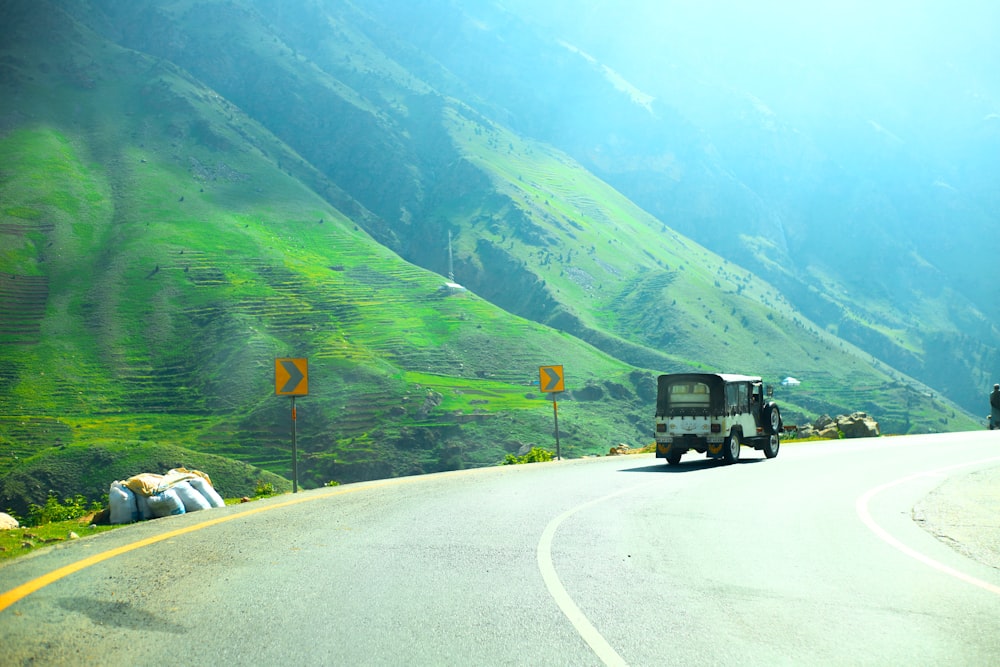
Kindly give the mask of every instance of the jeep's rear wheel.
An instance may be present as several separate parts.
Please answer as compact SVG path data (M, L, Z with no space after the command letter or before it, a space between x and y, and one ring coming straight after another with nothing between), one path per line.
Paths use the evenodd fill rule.
M734 431L727 437L723 447L723 459L728 464L734 463L739 460L740 452L740 441L737 433Z
M763 451L766 458L770 459L775 458L778 454L780 443L779 437L776 433L769 436L767 441L763 448Z

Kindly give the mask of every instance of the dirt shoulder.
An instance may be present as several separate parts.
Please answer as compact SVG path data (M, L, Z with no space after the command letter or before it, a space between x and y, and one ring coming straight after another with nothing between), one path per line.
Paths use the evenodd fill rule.
M1000 466L951 477L914 507L914 520L930 533L964 555L994 568L1000 569Z

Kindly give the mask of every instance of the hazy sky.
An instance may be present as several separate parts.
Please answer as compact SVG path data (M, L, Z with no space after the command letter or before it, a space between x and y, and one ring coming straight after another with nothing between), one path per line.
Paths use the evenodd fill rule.
M675 114L717 138L752 122L753 113L763 114L759 125L807 134L834 151L846 137L856 137L855 146L880 137L944 155L955 145L974 146L991 118L1000 118L1000 0L439 0L468 11L473 24L502 36L515 25L504 9L533 24L540 36L572 47L612 70L639 92L631 97L666 118ZM399 19L391 5L402 4L408 13L419 17L429 3L382 0L385 9ZM566 123L586 122L585 109L576 109ZM618 90L634 92L611 77Z
M790 123L838 123L858 125L872 121L906 138L970 131L992 113L1000 114L1000 3L995 0L823 0L819 1L643 0L503 0L505 6L535 18L572 41L617 70L639 88L678 107L717 106L716 93L749 93Z

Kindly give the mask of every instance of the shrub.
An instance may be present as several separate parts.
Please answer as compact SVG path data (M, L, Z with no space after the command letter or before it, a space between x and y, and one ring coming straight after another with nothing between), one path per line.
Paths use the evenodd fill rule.
M275 488L273 484L269 482L265 482L259 478L256 483L254 495L255 497L260 498L272 496L276 494Z
M507 454L501 465L510 465L549 461L553 460L555 456L553 452L539 447L532 447L529 452L522 456L517 456L513 454Z
M59 522L82 517L92 512L99 511L103 508L99 502L88 503L86 498L82 495L78 494L72 497L67 497L61 503L54 492L50 493L44 505L30 504L28 510L28 516L24 523L29 526L38 526L54 522Z

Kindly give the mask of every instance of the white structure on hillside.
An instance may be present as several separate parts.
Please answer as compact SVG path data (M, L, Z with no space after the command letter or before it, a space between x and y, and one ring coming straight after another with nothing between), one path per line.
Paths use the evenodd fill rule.
M460 284L456 283L454 279L453 259L452 248L452 235L449 229L448 236L448 256L449 262L448 279L443 288L448 291L464 291L466 288Z

